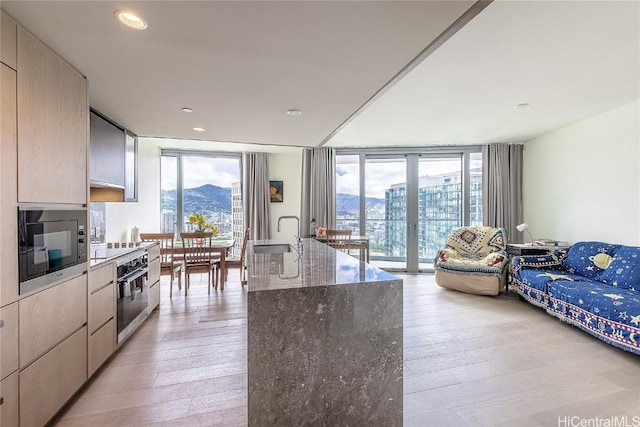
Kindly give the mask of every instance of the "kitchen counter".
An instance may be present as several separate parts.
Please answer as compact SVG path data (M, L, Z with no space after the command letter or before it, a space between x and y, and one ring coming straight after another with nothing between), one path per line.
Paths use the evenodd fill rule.
M354 285L373 282L395 281L399 280L396 276L363 262L345 253L336 250L314 239L303 239L301 243L302 253L299 257L297 253L297 242L289 242L274 240L250 241L247 250L247 257L249 269L248 286L248 292L254 292L267 290L333 286L340 285ZM282 253L255 253L254 246L273 246L275 245L290 245L293 251Z
M111 262L116 260L121 257L136 254L136 252L145 252L148 248L158 244L159 243L153 242L142 242L139 246L123 248L108 248L102 251L101 252L99 257L94 257L90 258L90 267L92 270L101 266L102 264ZM93 254L93 249L91 253Z
M289 425L402 425L403 385L402 345L403 341L402 318L402 280L386 272L312 239L303 239L300 257L295 251L285 252L259 253L279 244L281 248L297 249L297 243L270 241L250 241L247 250L248 280L248 413L250 426Z

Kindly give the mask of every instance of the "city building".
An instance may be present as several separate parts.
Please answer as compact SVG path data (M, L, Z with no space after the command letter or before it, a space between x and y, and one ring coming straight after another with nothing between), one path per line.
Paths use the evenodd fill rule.
M421 262L428 262L434 258L439 248L441 248L452 228L461 225L460 220L462 216L462 185L460 173L447 173L445 174L421 176L419 180L418 200L419 234L419 258ZM385 191L385 256L389 258L403 258L406 253L407 230L406 223L407 213L406 182L393 185ZM470 206L469 225L482 225L482 171L479 167L471 170L470 179Z

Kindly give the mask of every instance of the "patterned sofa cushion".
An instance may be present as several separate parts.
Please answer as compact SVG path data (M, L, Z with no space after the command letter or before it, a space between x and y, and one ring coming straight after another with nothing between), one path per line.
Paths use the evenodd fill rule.
M506 231L502 228L496 228L485 226L454 227L446 241L446 246L439 251L435 264L436 269L441 269L471 274L479 273L500 276L504 270L509 261L506 251L506 244L504 238Z
M589 282L558 280L548 284L549 302L547 311L572 323L605 340L637 353L640 351L640 338L636 338L640 331L640 294L634 290L616 288L596 281Z
M599 275L598 280L615 287L633 290L640 291L640 247L623 246L617 250L611 262L605 270Z
M468 226L462 227L454 228L449 235L446 242L446 246L452 248L463 256L480 259L493 252L506 250L505 228L496 228L485 226Z
M556 270L548 269L532 269L526 268L519 271L517 278L525 285L547 293L549 283L557 280L578 281L584 280L584 278L578 275Z
M616 251L622 246L593 241L588 241L586 242L578 242L571 247L564 263L564 268L567 272L578 274L587 278L592 279L599 280L599 276L604 272L612 261Z

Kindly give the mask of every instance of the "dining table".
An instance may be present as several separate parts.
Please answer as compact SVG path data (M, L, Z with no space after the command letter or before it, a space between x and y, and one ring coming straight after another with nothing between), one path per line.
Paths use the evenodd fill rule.
M220 290L224 290L224 287L226 279L226 268L225 261L228 250L235 245L235 239L225 237L217 238L215 237L211 239L211 245L206 248L213 254L218 254L220 261ZM180 260L180 259L184 260L185 254L185 248L179 243L174 246L174 252L176 259Z

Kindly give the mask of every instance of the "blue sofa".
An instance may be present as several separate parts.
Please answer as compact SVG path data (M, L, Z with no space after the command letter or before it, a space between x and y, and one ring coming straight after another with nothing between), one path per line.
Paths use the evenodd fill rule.
M640 354L640 248L593 241L577 243L565 250L557 250L552 254L544 256L519 256L512 259L513 285L520 296L530 303L543 308L550 314L585 331L610 344L636 354Z

